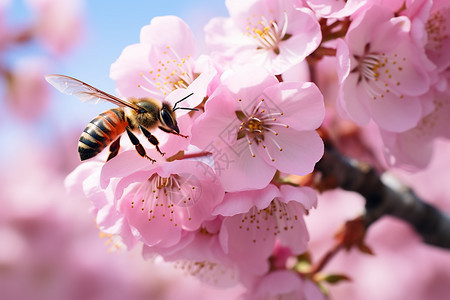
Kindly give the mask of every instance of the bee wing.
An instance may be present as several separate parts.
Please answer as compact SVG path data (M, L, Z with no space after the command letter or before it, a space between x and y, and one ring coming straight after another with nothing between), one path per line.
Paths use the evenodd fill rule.
M52 85L61 92L68 95L73 95L77 97L82 101L105 100L115 104L119 106L126 106L131 108L135 110L139 110L139 107L127 101L111 95L77 79L68 76L62 75L53 74L45 76L45 79Z

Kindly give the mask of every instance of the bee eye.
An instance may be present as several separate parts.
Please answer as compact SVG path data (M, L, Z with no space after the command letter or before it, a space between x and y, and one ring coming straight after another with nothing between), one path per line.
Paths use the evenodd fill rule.
M170 128L173 129L175 129L174 121L173 121L172 117L163 106L163 109L161 111L161 118L164 124L165 125Z

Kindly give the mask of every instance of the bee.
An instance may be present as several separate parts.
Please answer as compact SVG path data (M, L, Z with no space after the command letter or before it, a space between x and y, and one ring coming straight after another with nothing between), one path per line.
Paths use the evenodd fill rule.
M141 132L163 157L164 153L159 149L159 142L155 136L151 134L151 130L159 128L165 132L187 138L187 136L181 135L177 124L175 112L177 109L196 110L192 108L177 107L178 103L184 100L193 94L193 92L177 102L171 107L169 103L165 101L161 102L152 98L131 98L124 100L100 90L86 83L74 78L68 76L52 74L45 77L47 81L62 93L76 96L83 101L90 100L105 100L117 105L117 108L110 109L100 114L89 123L81 135L78 145L78 150L81 161L94 157L104 149L109 146L109 154L107 161L113 158L118 154L120 146L120 139L125 130L127 134L139 155L155 162L155 160L149 157L144 148L137 137L133 132Z

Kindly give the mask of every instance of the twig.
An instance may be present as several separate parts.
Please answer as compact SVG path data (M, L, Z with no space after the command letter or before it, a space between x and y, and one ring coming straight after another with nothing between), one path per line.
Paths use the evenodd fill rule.
M423 239L425 243L443 248L450 249L450 216L419 198L412 190L386 174L381 177L368 165L348 158L339 153L337 150L328 145L326 148L324 156L316 165L316 170L322 174L322 181L327 183L328 185L332 184L343 189L357 192L363 196L366 200L364 222L367 228L378 219L385 215L390 215L403 220L410 224Z

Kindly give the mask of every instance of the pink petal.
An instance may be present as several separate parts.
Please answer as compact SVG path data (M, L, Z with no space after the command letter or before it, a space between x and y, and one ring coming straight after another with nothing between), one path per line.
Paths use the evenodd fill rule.
M177 107L194 108L200 104L208 94L207 95L209 84L217 74L217 70L213 66L209 66L206 70L199 75L188 87L187 89L179 88L175 90L168 95L165 100L172 104L172 106L178 101L186 97L187 97L184 101L178 104ZM189 110L179 109L181 110L177 110L177 116L181 116L189 112Z
M401 132L409 129L415 126L421 118L422 114L422 106L418 97L407 96L402 99L392 94L386 94L384 98L375 100L367 100L371 110L373 120L383 129L395 132Z
M231 60L236 53L243 49L254 48L254 44L247 38L243 35L241 30L237 27L231 18L215 17L210 20L206 25L204 30L206 34L205 40L208 45L213 51L212 56L214 57L215 53L220 53L220 56L226 60L224 61Z
M162 48L170 47L174 51L182 58L195 55L195 41L192 32L187 24L181 19L175 16L163 16L153 18L150 24L142 28L140 37L141 43L149 44L155 47Z
M259 209L262 209L268 206L272 200L281 195L275 185L270 184L265 188L257 190L245 191L241 192L227 193L225 197L223 202L216 207L213 214L219 214L225 216L232 216L241 213L245 213L249 211L251 207L255 206Z
M299 203L295 201L291 201L286 204L285 210L288 212L288 216L284 216L289 220L282 219L280 218L277 223L278 227L280 231L277 237L280 242L283 246L287 247L296 255L304 253L307 249L309 239L309 235L303 217L304 213L303 211L303 207L299 205Z
M280 188L281 194L283 195L283 199L287 202L291 201L295 201L302 204L306 210L312 209L312 208L317 206L317 191L309 187L296 187L288 185L282 185Z
M260 66L256 65L246 65L233 68L232 70L223 74L222 78L222 82L230 92L229 98L231 102L236 103L235 105L243 110L259 102L262 90L261 87L267 87L278 84L276 77Z
M150 45L142 44L135 44L126 47L122 52L118 59L111 65L110 76L115 82L118 90L121 95L127 97L148 97L149 93L137 85L144 83L141 73L146 73L153 68L152 67L148 59L151 51Z
M388 162L393 166L399 167L405 170L411 171L415 171L426 168L432 158L433 152L433 142L434 136L423 134L418 130L413 129L399 133L392 132L381 130L381 135L383 139L383 143L386 145L385 153Z
M91 160L83 163L78 166L65 178L64 185L66 189L69 193L76 193L83 194L83 182L95 172L93 170L100 168L104 163L95 160ZM98 187L98 181L97 184Z
M265 230L255 230L257 229L248 230L242 227L242 221L243 215L239 214L231 217L227 217L224 219L220 234L227 231L228 239L221 239L221 242L227 240L227 245L221 246L228 248L228 254L238 265L244 271L256 275L261 275L268 271L268 258L272 252L275 241L275 237L273 233L268 234ZM273 226L272 219L269 218L269 226Z
M235 142L239 123L236 117L234 105L227 102L228 91L223 87L219 87L216 91L206 103L205 108L205 112L196 119L192 128L192 134L191 143L199 148L206 149L210 147L216 147L220 149L225 147L232 146Z
M174 226L174 222L171 222L167 217L158 217L154 220L150 221L148 217L147 212L143 212L139 209L132 208L133 197L128 197L128 199L124 200L121 205L120 210L127 219L132 229L134 236L149 246L155 245L166 246L171 246L178 242L181 236L181 228Z
M324 119L325 111L322 94L315 84L311 83L302 83L292 82L290 83L282 83L268 88L264 90L265 100L269 101L283 113L283 116L278 116L276 117L279 122L283 124L289 125L290 128L298 130L313 130L319 127Z
M353 121L359 125L365 125L370 121L370 117L369 110L366 106L367 101L362 101L362 99L367 99L368 96L364 88L358 86L358 75L355 73L350 73L346 80L341 84L340 89L338 96L338 110L342 117L349 118Z
M336 42L336 46L337 72L340 85L348 76L351 68L350 51L347 44L346 43L343 39L337 39Z
M299 276L293 272L286 270L274 270L263 277L258 284L254 293L262 299L267 298L267 299L276 298L287 296L292 297L287 299L302 299L304 295L303 294L303 282Z
M122 178L128 176L133 173L144 168L152 167L156 167L157 165L153 166L151 162L146 159L141 157L137 152L133 150L129 150L118 154L115 158L109 161L103 166L100 177L100 183L102 188L106 188L109 183L111 178L117 177ZM148 155L152 157L157 157L161 155L154 152L157 151L149 150Z
M309 9L301 8L293 10L289 10L287 32L292 35L290 38L279 43L279 54L275 55L274 59L272 60L270 70L275 74L280 74L302 61L317 48L320 43L322 38L319 24L316 19L312 14ZM285 18L283 16L279 18Z
M362 14L357 17L352 23L348 31L346 38L347 44L350 45L351 51L352 53L360 56L364 55L366 44L370 43L374 38L378 32L377 30L383 22L388 22L391 17L393 17L393 13L388 9L378 5L374 5ZM385 46L388 48L396 44L387 44L386 42Z
M228 192L265 188L272 178L276 171L276 168L265 163L261 156L252 157L252 156L248 148L243 148L242 152L236 153L233 148L229 147L230 148L224 148L223 151L215 161L215 170L223 186L224 190Z
M131 249L139 242L137 238L132 234L131 229L128 223L124 218L123 214L119 213L113 205L109 205L102 207L98 212L96 216L96 221L99 229L104 233L114 235L118 235L127 247L127 249Z
M273 137L277 144L271 143L269 139L266 138L266 144L269 152L274 161L270 159L266 152L262 147L258 147L259 156L261 156L268 164L273 166L282 172L299 175L305 175L313 171L316 162L322 157L324 149L323 143L316 131L299 131L283 128L279 128L277 136ZM280 146L282 151L277 147Z

